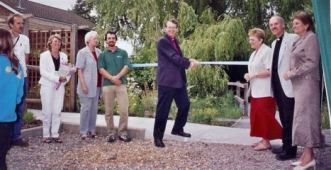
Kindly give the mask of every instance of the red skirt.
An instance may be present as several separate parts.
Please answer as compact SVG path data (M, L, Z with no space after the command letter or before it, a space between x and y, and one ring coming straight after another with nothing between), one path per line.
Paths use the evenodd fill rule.
M250 123L251 129L250 136L258 137L262 137L262 138L271 140L276 139L281 139L282 137L282 128L278 121L277 121L275 117L276 105L274 98L270 97L255 98L251 97L250 119Z

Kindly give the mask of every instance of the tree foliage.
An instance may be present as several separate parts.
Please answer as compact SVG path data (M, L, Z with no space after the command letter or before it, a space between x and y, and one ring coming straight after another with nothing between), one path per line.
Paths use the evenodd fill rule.
M297 10L307 8L310 4L310 0L207 0L111 0L87 0L88 4L92 4L98 13L97 22L98 32L103 33L110 29L117 29L120 37L132 39L135 50L135 55L131 61L139 63L156 62L156 43L158 39L163 33L165 21L171 18L176 18L179 22L179 30L178 38L185 56L194 58L203 61L247 60L250 49L247 42L247 32L249 28L258 27L267 30L268 20L272 15L277 14L283 16L288 22L293 12ZM188 71L188 77L190 89L190 94L194 96L206 96L207 94L222 95L227 86L228 77L224 71L224 67L202 66L193 71ZM147 83L152 84L155 78L155 69L134 69L130 74L135 77L136 81L141 84Z
M94 23L96 22L96 17L91 15L91 13L93 9L94 5L91 3L86 2L88 1L82 0L76 0L76 2L72 10L71 11L84 18Z
M187 39L183 40L182 47L183 50L186 55L201 61L224 61L238 59L238 58L247 59L249 47L246 39L247 35L244 29L243 24L239 18L233 18L227 17L221 22L212 21L212 15L205 15L205 21L211 21L209 24L199 24L191 35ZM211 67L207 66L202 66L198 69L193 71L189 71L188 78L191 85L190 89L190 93L194 96L206 97L209 94L216 96L222 95L227 88L227 83L228 77L222 67L216 66ZM208 14L209 9L207 9L203 14Z

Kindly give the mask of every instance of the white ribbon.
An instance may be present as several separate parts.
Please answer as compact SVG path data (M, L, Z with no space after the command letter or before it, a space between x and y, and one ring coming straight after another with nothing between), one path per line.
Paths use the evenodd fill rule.
M199 64L204 65L248 65L248 61L203 61L199 62ZM137 68L150 67L157 67L157 63L143 63L139 64L130 64L129 66L133 68Z

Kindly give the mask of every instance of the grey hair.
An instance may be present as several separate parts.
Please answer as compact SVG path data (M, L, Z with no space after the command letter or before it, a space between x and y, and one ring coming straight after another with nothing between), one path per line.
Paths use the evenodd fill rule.
M97 35L99 34L95 31L89 31L89 32L85 34L84 41L85 39L85 45L88 45L88 42L91 38L99 36Z
M275 15L270 18L275 18L279 21L280 21L281 24L285 26L285 22L284 18L278 15Z

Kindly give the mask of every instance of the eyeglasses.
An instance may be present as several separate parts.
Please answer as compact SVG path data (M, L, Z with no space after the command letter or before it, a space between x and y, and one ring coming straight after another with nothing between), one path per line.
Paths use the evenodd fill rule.
M177 29L177 27L173 27L169 26L165 28L169 29Z

